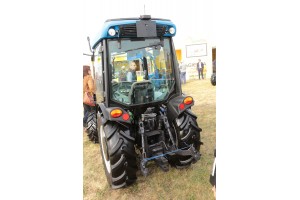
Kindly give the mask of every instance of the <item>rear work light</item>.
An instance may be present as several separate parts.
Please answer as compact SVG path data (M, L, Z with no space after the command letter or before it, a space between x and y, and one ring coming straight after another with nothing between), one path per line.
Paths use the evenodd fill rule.
M169 30L170 34L174 34L175 32L175 28L173 27L172 26Z
M108 31L108 34L111 36L115 36L116 32L116 30L112 28L111 27Z
M191 97L186 97L183 102L184 104L189 105L192 103L193 103L193 98Z
M111 117L116 118L120 117L123 113L121 109L115 109L110 112Z

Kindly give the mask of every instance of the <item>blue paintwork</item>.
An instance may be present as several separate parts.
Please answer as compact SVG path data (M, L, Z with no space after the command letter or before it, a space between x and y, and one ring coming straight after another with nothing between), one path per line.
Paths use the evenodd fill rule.
M121 20L121 19L117 21L111 21L105 22L103 28L91 42L92 46L92 49L95 49L98 44L104 39L111 38L118 38L118 34L115 35L117 36L111 36L107 33L110 28L114 28L116 31L119 30L119 25L132 24L136 24L136 22L140 20L136 19L128 20ZM176 35L176 31L177 31L175 24L170 21L160 20L153 20L151 21L156 21L156 25L167 25L169 30L170 27L174 27L175 29L175 33L173 34L167 33L163 35L166 37L172 37Z

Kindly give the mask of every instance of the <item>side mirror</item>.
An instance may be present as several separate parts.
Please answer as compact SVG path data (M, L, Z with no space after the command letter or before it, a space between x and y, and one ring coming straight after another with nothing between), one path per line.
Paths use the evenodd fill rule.
M92 52L91 45L90 44L90 40L89 35L87 38L89 46L90 51Z
M91 38L87 37L89 48L90 52L93 53L91 47L90 43L90 39ZM94 57L93 56L92 54L83 53L83 55ZM94 58L91 58L91 61L94 61Z

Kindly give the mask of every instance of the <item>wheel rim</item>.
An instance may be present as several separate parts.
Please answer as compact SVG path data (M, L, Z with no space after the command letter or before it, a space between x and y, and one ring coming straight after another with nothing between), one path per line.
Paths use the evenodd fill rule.
M101 126L100 129L101 145L102 152L103 158L105 165L106 168L109 173L111 172L111 166L108 151L107 141L105 135L103 126Z

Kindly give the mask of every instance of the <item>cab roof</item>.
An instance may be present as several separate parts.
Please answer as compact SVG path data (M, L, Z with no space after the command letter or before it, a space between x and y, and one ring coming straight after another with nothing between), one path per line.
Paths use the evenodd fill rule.
M172 27L176 28L175 24L168 19L154 18L150 18L152 17L148 15L144 15L139 18L128 18L110 19L106 20L101 30L91 42L92 48L93 49L95 49L102 40L108 38L133 38L138 36L134 35L134 30L131 29L135 29L135 33L136 34L136 23L140 21L154 21L157 27L157 32L159 31L158 29L162 27L166 28L162 30L164 30L169 28ZM131 34L120 35L110 36L107 31L111 28L118 30L116 31L120 30L120 27L124 27L124 28L128 27L130 29ZM175 36L175 33L173 34L168 33L163 31L162 36L172 37Z

